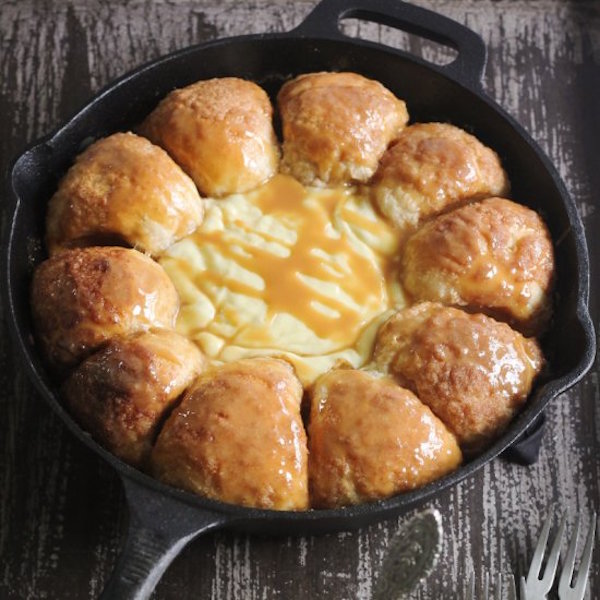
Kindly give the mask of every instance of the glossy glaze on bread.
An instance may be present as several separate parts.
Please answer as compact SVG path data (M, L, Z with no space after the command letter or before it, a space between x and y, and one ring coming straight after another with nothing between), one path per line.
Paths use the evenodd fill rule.
M144 138L131 133L116 133L92 144L78 156L75 163L61 181L58 189L49 202L46 225L47 229L46 242L51 254L70 247L106 244L106 240L120 241L141 251L154 255L166 249L178 239L194 231L202 221L203 207L194 183L164 151Z
M145 467L153 444L164 419L179 397L205 367L204 357L193 343L173 331L161 329L114 338L77 367L62 386L61 392L70 410L82 426L105 447L124 461L139 467Z
M277 170L279 153L272 122L272 107L267 95L258 85L242 79L230 77L201 81L170 93L147 118L140 128L140 132L157 145L163 147L194 181L202 195L220 197L253 189L270 178Z
M495 197L462 207L426 223L406 242L401 261L401 278L404 288L415 301L429 300L464 307L472 312L483 312L504 320L527 335L538 335L545 329L551 314L551 296L554 274L554 254L552 242L547 227L536 212L512 201Z
M285 83L280 90L277 100L283 126L283 156L282 171L292 175L305 185L321 185L328 186L367 181L375 171L379 160L389 144L400 132L409 119L405 104L379 83L354 73L334 73L324 72L301 75Z
M389 373L402 385L413 391L446 425L457 437L461 446L472 451L484 448L500 434L528 397L534 380L541 370L544 360L540 347L534 339L525 338L507 325L481 314L471 314L435 303L424 302L398 312L382 325L379 331L374 352L374 362L381 371Z
M163 427L152 454L152 472L163 481L208 497L246 506L283 510L304 510L308 508L307 456L306 437L300 414L303 389L289 364L281 360L269 358L253 358L230 363L200 376Z
M393 142L382 158L372 181L372 193L375 201L382 212L399 227L415 227L425 218L462 203L491 196L503 196L509 192L509 182L496 153L467 132L453 125L444 123L417 123L405 128Z
M31 288L31 307L39 342L46 357L53 366L62 369L72 367L112 338L152 328L173 328L179 307L179 298L174 286L162 268L147 256L135 250L116 247L90 247L63 251L43 262L34 273Z
M392 379L360 370L335 369L320 377L311 390L311 409L309 431L309 475L312 505L321 508L337 507L380 499L419 487L452 471L460 464L462 457L457 441L444 425L412 392L397 385Z

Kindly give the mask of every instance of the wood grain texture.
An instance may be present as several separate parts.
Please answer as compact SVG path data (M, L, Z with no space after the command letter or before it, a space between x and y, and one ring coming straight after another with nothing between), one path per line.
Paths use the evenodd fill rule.
M241 3L230 0L71 0L0 0L0 159L4 175L13 154L66 119L96 91L134 66L179 48L219 37L290 29L299 23L315 3L262 0ZM4 321L0 331L0 585L0 599L89 599L97 597L116 559L128 517L117 476L94 455L75 441L35 393L15 361ZM600 324L600 196L600 110L600 4L592 0L422 0L414 3L433 9L468 25L482 36L490 52L483 87L533 135L554 162L577 203L587 231L592 259L592 313L597 328ZM569 510L571 527L578 511L587 523L590 511L600 509L600 374L597 365L583 382L551 403L543 446L538 464L525 468L498 459L431 503L444 514L445 545L437 568L410 598L421 599L459 598L471 574L479 584L485 572L523 572L546 513L564 506ZM211 598L215 600L304 599L369 599L389 542L404 520L384 521L359 531L315 537L275 538L217 533L200 538L183 551L157 587L155 599ZM408 49L434 61L448 61L448 51L385 27L353 21L343 31ZM600 598L600 555L597 551L587 598Z

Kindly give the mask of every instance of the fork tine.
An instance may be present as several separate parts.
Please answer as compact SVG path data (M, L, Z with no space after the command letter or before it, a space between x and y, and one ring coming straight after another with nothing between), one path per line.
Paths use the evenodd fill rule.
M596 529L596 513L594 512L592 516L590 527L586 541L583 554L581 559L580 568L577 577L575 588L582 598L585 592L589 574L595 539Z
M494 600L502 600L502 577L500 573L497 573L496 578L495 587Z
M489 600L489 574L486 570L485 574L484 579L483 600Z
M566 525L566 514L564 513L557 533L548 557L546 567L544 573L543 580L546 584L549 590L554 580L558 564L561 544Z
M568 557L562 572L559 584L559 594L564 595L569 588L574 591L574 598L583 599L587 585L592 556L596 530L596 513L594 512L592 517L581 560L577 576L576 582L573 588L570 588L573 572L575 550L579 533L579 519L578 517L576 531L568 551Z
M571 584L574 568L576 550L579 534L580 519L578 515L575 522L575 527L570 544L569 545L565 562L561 574L559 586L563 585L565 591L571 587Z
M575 587L578 591L581 587L581 598L584 594L589 574L595 539L596 527L596 514L594 511L591 521L582 557Z
M550 515L547 519L544 525L537 544L527 577L527 583L531 583L535 579L539 579L539 575L546 545L548 540L552 517Z
M510 574L508 574L509 586L509 600L518 600L516 589L515 580L514 575ZM501 596L498 596L498 600L501 600Z
M524 576L521 576L520 581L520 589L519 600L527 600L526 581Z

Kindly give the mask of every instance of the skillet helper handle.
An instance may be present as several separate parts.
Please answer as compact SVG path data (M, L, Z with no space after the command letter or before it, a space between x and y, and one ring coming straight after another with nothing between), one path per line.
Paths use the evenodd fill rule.
M544 413L541 413L532 424L514 444L505 450L501 455L504 459L517 464L527 466L534 464L538 459L543 436L546 418Z
M434 65L434 67L462 83L475 88L481 87L481 81L487 58L485 45L480 36L465 26L449 18L420 7L398 0L322 0L293 32L297 35L314 36L338 39L346 38L339 30L339 20L346 18L358 18L399 29L455 49L459 53L454 61L444 66ZM398 54L409 55L409 53L394 49Z
M167 497L153 492L126 478L123 478L130 518L126 541L114 570L101 595L99 600L147 600L166 569L183 548L192 540L199 535L223 526L226 520L225 515L198 510L172 497Z

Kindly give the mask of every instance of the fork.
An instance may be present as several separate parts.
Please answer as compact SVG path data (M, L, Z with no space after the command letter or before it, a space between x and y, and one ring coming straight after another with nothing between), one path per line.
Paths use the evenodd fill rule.
M596 529L596 513L593 513L581 561L580 566L575 585L571 586L573 576L576 548L579 535L579 529L580 521L578 517L576 521L575 533L568 549L567 556L560 578L558 591L560 600L583 600L587 584L590 568Z
M532 559L526 582L521 577L521 600L545 600L547 594L552 587L556 573L560 552L560 548L566 525L566 517L563 513L560 525L547 558L546 566L542 577L540 577L542 562L547 547L552 518L548 517L544 525ZM569 546L566 560L561 572L558 591L560 600L583 600L590 570L596 526L596 513L593 513L582 557L579 571L575 585L571 586L573 575L576 549L578 540L580 519L577 517L575 531Z
M488 573L486 572L484 578L482 596L476 596L474 575L471 575L468 586L468 591L465 600L502 600L502 583L503 577L509 578L509 600L517 600L517 597L514 578L511 574L505 576L498 573L496 575L494 587L494 594L493 599L490 593L490 578Z

